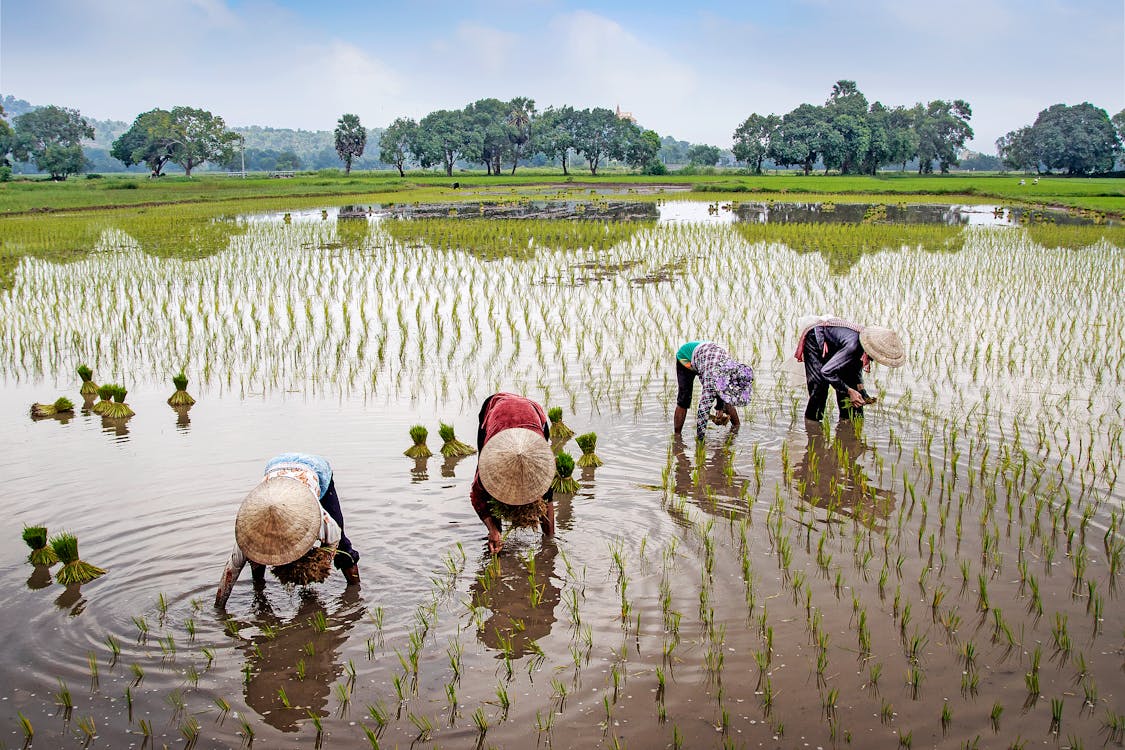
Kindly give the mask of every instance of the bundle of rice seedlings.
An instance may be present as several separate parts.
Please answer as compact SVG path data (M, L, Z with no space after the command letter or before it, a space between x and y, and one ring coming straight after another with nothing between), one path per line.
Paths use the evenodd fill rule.
M547 515L547 503L541 499L525 505L508 505L492 498L489 502L489 508L492 515L506 521L513 528L537 527L541 519Z
M588 467L595 468L603 465L604 462L595 454L597 439L596 433L590 432L577 436L575 439L582 451L582 455L577 460L576 465L580 467Z
M127 394L127 389L120 385L114 384L112 387L112 402L100 402L96 405L95 409L103 403L108 403L108 406L98 413L111 418L127 418L133 416L135 413L124 400Z
M103 384L97 388L97 395L101 400L92 407L93 413L104 416L106 415L106 411L112 407L112 401L116 386L112 384Z
M190 406L194 404L195 400L186 390L188 379L182 370L178 374L173 377L172 381L176 391L168 398L167 403L172 406Z
M31 407L30 413L32 417L50 417L59 414L64 414L74 412L74 404L67 397L61 397L51 404L34 403Z
M63 566L56 574L56 581L62 585L82 584L93 580L103 575L106 571L83 561L78 558L78 539L72 534L63 532L50 539L50 544L59 561L63 562Z
M97 384L92 381L93 372L86 364L80 364L77 369L77 374L81 377L82 383L79 394L86 398L91 398L99 393Z
M303 585L322 582L330 575L337 548L333 546L318 546L313 548L299 559L288 564L273 566L270 571L284 584L291 585Z
M552 441L567 442L575 433L562 420L562 407L553 407L548 410L548 416L551 422L550 431L550 437Z
M467 456L476 453L475 449L469 445L456 439L453 426L443 422L439 422L439 434L444 442L440 452L445 457Z
M561 452L556 457L556 469L557 473L555 478L552 482L551 487L555 493L566 494L574 494L580 489L580 485L571 476L575 465L575 461L569 453Z
M408 457L415 458L427 458L433 455L426 445L426 441L428 436L428 431L426 427L422 425L414 425L409 430L410 436L414 444L403 453Z
M34 565L50 566L60 561L52 548L48 544L48 532L45 526L24 526L22 537L31 549L27 560Z

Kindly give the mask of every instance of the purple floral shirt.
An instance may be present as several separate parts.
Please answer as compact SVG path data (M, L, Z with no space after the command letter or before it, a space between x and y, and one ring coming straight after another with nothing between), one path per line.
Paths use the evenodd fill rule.
M701 394L697 409L696 431L698 440L703 440L713 404L726 386L732 372L748 371L751 384L753 376L748 367L737 362L726 349L715 343L703 342L696 347L691 357L692 369L697 373L702 385ZM749 382L745 386L745 394L748 401L749 394Z

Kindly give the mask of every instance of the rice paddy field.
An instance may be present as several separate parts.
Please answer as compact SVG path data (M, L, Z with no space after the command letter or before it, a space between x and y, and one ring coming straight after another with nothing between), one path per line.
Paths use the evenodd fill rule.
M497 217L470 203L453 208L321 205L257 214L201 206L1 219L0 370L8 542L0 547L0 615L6 652L0 663L0 745L7 747L294 747L1051 748L1121 746L1125 738L1125 619L1118 584L1125 556L1123 466L1125 229L1097 214L1066 215L985 205L929 207L659 200L626 220L609 200L574 201L567 219L544 219L539 204ZM348 534L361 554L362 589L346 589L339 573L317 587L253 586L246 572L223 610L212 605L239 503L276 452L317 452L332 461ZM494 559L468 498L476 457L441 457L440 422L472 444L481 400L502 389L557 407L576 434L594 432L602 467L574 469L578 491L556 497L557 536L516 529ZM798 317L824 312L899 330L909 354L902 369L873 368L866 386L879 400L860 421L805 422L803 366L793 360ZM737 435L714 425L696 445L691 411L683 440L672 434L675 348L689 339L714 339L756 370L755 390ZM31 525L69 534L61 550L107 572L85 584L55 582L61 566L31 565L20 531ZM426 425L432 458L406 458L413 425ZM80 393L82 364L106 391L109 408ZM52 405L65 396L75 409L29 416L31 404ZM583 455L574 439L555 449Z

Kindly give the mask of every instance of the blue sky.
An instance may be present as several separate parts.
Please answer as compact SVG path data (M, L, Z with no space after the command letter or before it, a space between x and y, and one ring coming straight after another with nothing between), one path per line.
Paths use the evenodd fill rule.
M993 154L996 137L1033 121L1038 111L1054 103L1089 101L1113 114L1125 107L1125 3L1118 0L949 0L940 4L907 0L817 0L672 3L661 0L585 3L560 0L418 0L414 2L265 0L0 0L0 91L36 103L72 106L95 118L127 120L152 107L198 106L222 115L230 126L251 124L330 130L343 112L355 112L367 126L382 126L399 116L420 117L438 108L458 108L480 97L530 96L538 105L617 106L634 113L641 125L684 140L730 146L733 130L752 112L783 114L803 102L822 103L836 79L854 79L869 99L892 105L961 97L973 106L974 148Z

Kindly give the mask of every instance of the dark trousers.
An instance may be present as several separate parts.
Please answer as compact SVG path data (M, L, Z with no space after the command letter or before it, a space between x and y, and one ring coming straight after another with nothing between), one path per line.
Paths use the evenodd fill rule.
M695 380L697 376L696 372L686 367L678 359L676 360L677 394L676 405L686 410L690 409L692 400ZM715 407L717 411L725 411L726 405L722 399L716 396L716 402Z
M327 490L320 499L320 505L338 525L341 530L341 537L334 563L335 567L342 570L354 566L360 560L360 553L354 549L344 530L344 522L333 478L330 482Z
M829 391L834 389L823 376L822 369L826 361L817 347L814 336L810 334L806 337L803 349L803 357L809 398L804 417L808 420L821 421L826 410ZM836 396L841 419L862 417L863 413L862 407L854 407L846 391L837 391ZM861 380L857 376L858 388L862 393L863 388Z

